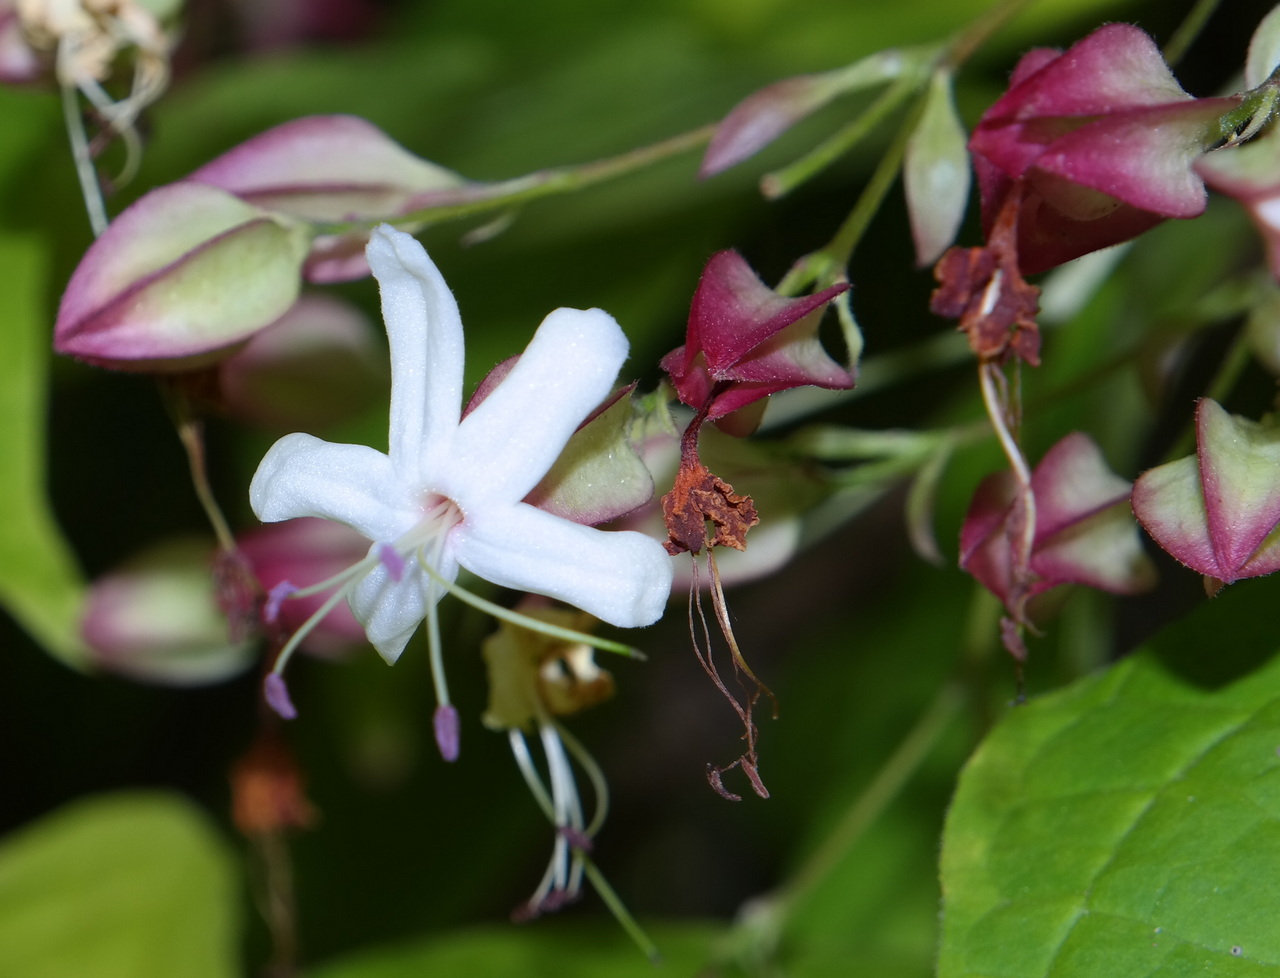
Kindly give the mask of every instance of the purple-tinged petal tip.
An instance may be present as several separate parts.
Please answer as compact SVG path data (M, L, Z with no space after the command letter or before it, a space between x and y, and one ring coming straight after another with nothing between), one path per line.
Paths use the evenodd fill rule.
M286 685L282 676L273 672L266 676L263 683L264 697L269 706L282 718L286 720L296 719L297 711L290 698Z
M436 741L444 761L453 762L457 760L460 750L460 725L458 711L450 704L442 704L436 708L433 718L433 725Z

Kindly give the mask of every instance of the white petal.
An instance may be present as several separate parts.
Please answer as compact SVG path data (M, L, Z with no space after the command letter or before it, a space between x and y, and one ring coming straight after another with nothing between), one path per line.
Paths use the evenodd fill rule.
M615 320L602 310L557 309L548 315L510 373L461 423L439 488L452 496L466 512L469 505L493 501L514 502L524 497L551 467L575 429L609 394L628 350L628 342Z
M636 531L604 531L574 523L520 502L512 506L488 507L468 516L451 532L451 545L459 563L476 575L501 586L550 596L575 606L608 623L623 627L637 627L654 623L663 613L672 583L672 560L657 541Z
M411 236L384 224L373 232L365 255L379 283L383 313L390 346L392 381L388 452L398 474L409 484L420 484L421 465L430 465L445 449L460 417L464 352L462 324L455 298L420 244Z
M430 581L424 570L415 561L407 563L401 581L394 581L386 567L380 564L357 585L349 600L352 612L364 628L368 639L388 663L395 663L426 614ZM456 562L449 561L437 571L452 582L459 571ZM442 588L435 588L435 601L445 593Z
M262 460L250 484L250 503L257 517L267 523L305 516L320 517L347 524L373 541L391 541L412 527L418 516L397 480L388 457L367 446L329 443L308 434L294 433L277 441Z

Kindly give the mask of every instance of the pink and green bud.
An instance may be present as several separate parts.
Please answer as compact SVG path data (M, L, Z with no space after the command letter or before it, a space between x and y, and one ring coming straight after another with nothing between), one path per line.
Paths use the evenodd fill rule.
M1083 254L1126 240L1170 217L1197 217L1206 205L1207 193L1193 166L1198 158L1232 132L1231 117L1241 97L1194 99L1179 86L1150 36L1128 24L1107 24L1062 53L1039 49L1026 54L1015 71L1008 92L983 115L970 141L980 185L984 224L990 226L1013 182L1026 184L1019 224L1019 252L1024 273L1042 271Z
M699 173L702 178L713 176L753 156L797 123L842 94L886 82L901 74L908 61L900 51L883 51L865 58L847 67L824 73L799 76L782 80L757 91L735 106L719 124L702 162Z
M384 350L375 339L370 322L357 308L335 297L322 294L303 295L285 315L253 336L242 346L217 365L217 407L239 421L278 431L315 430L360 412L385 391L388 382Z
M310 245L310 231L293 220L261 210L215 188L193 183L176 183L152 191L123 212L90 247L73 274L61 302L54 330L54 347L58 352L103 366L124 370L169 371L192 369L220 359L240 343L286 313L297 299L301 268Z
M308 279L315 282L334 282L366 277L370 272L363 253L373 226L382 221L395 222L399 217L429 205L433 199L466 186L466 181L453 172L413 155L369 122L353 115L308 116L277 126L237 146L193 172L187 180L217 187L255 206L314 225L357 223L368 227L318 236L305 269Z
M173 686L194 686L220 682L245 670L254 660L256 642L253 636L231 638L227 618L221 609L212 571L213 547L203 540L178 540L156 546L96 581L90 588L80 628L95 664L101 668L140 681Z
M1143 550L1127 504L1131 485L1110 470L1097 446L1088 436L1077 432L1065 437L1049 450L1031 475L1036 514L1034 538L1028 568L1017 567L1017 542L1021 535L1015 482L1011 472L1000 472L985 479L976 491L960 535L960 565L1009 607L1015 594L1033 597L1063 584L1081 584L1117 594L1136 594L1151 587L1155 574Z
M1232 415L1211 399L1201 399L1196 410L1197 453L1142 473L1134 486L1132 504L1138 520L1159 545L1187 567L1205 576L1210 593L1225 583L1269 574L1280 568L1280 479L1280 430Z
M714 421L777 392L805 385L834 389L852 388L855 378L826 353L817 337L818 323L825 305L849 288L847 283L835 285L813 295L792 298L781 296L763 283L737 251L723 251L713 256L705 268L692 301L685 344L665 356L660 364L670 377L680 401L696 409L707 408L706 419Z

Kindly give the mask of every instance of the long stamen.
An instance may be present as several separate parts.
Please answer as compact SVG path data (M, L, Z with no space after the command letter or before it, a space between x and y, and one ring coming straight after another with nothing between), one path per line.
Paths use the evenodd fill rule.
M548 819L554 824L555 820L553 804L550 796L547 792L530 754L523 733L517 728L508 729L509 742L518 767L535 800Z
M647 659L640 650L630 646L535 619L482 598L439 575L431 565L423 563L423 569L437 584L454 597L491 616L541 634L575 644L585 644L602 651L609 651L642 661Z
M301 642L315 627L338 603L346 597L346 591L339 590L329 597L294 633L289 639L279 653L271 671L271 675L282 676L290 658Z
M582 847L570 842L565 834L558 833L558 840L573 846L573 885L575 889L580 875L585 875L615 918L645 955L655 964L662 959L656 946L636 921L602 873ZM597 797L597 809L590 825L583 831L588 838L598 831L607 811L608 793L602 772L581 744L554 721L548 720L546 725L540 725L545 750L547 726L553 726L558 739L581 765L591 781ZM556 807L536 768L522 732L514 728L508 731L509 742L518 767L535 800L550 822L556 824ZM544 905L555 871L555 866L548 866L533 897L527 906L533 910ZM557 750L564 766L568 770L567 759Z
M607 782L602 771L596 761L580 742L563 726L553 721L561 741L585 773L591 783L596 802L596 807L591 821L583 830L584 835L589 838L594 837L602 827L607 817L609 806L609 794Z
M365 575L382 561L380 553L376 552L321 582L294 590L289 592L287 599L295 599L311 596L346 584L356 577Z
M443 661L443 651L439 625L437 585L445 579L434 570L434 564L438 562L443 548L443 536L437 536L429 561L423 547L418 549L417 562L427 571L429 580L426 598L426 625L430 667L438 704L433 721L437 744L443 758L449 762L456 760L459 754L459 746L457 711L451 704Z

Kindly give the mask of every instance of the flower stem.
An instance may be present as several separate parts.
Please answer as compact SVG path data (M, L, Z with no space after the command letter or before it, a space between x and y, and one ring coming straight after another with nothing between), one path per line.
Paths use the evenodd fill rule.
M915 106L887 149L852 209L831 240L824 247L801 258L778 284L776 291L783 295L795 295L808 286L824 287L847 279L847 267L853 252L898 175L910 136L923 109L924 99L917 99ZM895 106L905 98L916 84L913 80L909 87L904 79L881 99L885 99L897 92Z
M1016 481L1023 508L1023 522L1019 542L1019 568L1025 570L1029 563L1034 541L1036 518L1036 506L1031 484L1031 474L1025 458L1007 424L1007 409L995 386L994 376L999 369L995 364L985 361L979 364L979 377L984 404L994 431L1008 461Z
M757 963L773 954L791 918L800 906L843 861L869 828L880 818L930 753L966 701L964 688L952 680L939 689L932 702L876 774L868 786L851 804L833 830L780 889L744 906L739 920L720 953L726 957L749 958Z
M954 69L965 63L986 40L1026 4L1027 0L1004 0L982 14L954 36L948 44L944 59L945 67Z
M615 156L574 166L547 169L496 183L470 185L437 193L426 206L395 219L397 225L420 227L521 205L541 198L574 192L641 169L708 143L716 128L716 124L709 125ZM334 233L373 225L356 222L351 224L324 225L323 233Z
M1171 66L1176 65L1186 53L1218 6L1220 0L1198 0L1181 23L1162 51L1165 61Z
M238 548L228 523L216 501L209 483L203 439L203 430L200 421L191 416L186 399L180 396L169 398L174 413L177 434L187 456L193 488L219 543L220 548L228 554L236 553Z
M862 140L906 100L920 82L913 74L898 80L888 88L860 115L814 149L786 167L765 175L761 180L760 187L763 196L771 200L780 198L811 179Z
M109 224L96 168L89 145L79 104L78 91L74 86L63 84L61 90L63 113L75 166L90 225L95 237L101 236Z
M583 862L587 878L615 918L639 948L652 963L657 964L661 962L662 956L656 945L640 926L604 876L589 856L584 854L580 856Z
M789 911L798 900L810 892L830 873L897 796L911 776L917 771L964 703L966 698L961 686L949 681L938 692L929 706L877 773L871 782L847 810L834 829L781 890L778 900Z

